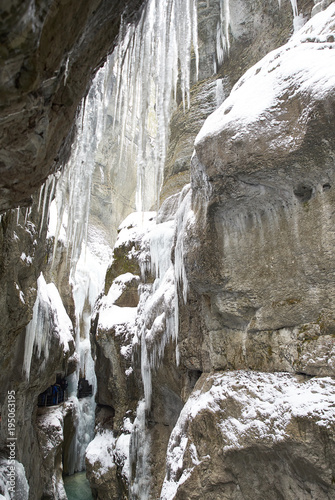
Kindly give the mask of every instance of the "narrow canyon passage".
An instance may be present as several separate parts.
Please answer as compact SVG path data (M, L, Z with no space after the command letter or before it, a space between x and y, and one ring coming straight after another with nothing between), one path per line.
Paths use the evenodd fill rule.
M2 51L0 125L0 367L0 499L14 500L200 500L331 500L335 498L335 296L334 231L335 126L335 2L312 0L95 0L90 3L61 0L10 2L1 10Z

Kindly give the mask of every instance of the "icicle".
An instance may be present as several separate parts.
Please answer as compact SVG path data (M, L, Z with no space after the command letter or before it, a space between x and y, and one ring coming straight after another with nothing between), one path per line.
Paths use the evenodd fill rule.
M68 350L68 342L72 342L72 324L66 313L57 289L54 284L46 284L43 274L41 273L37 281L37 295L33 310L33 315L32 319L26 328L25 345L23 365L23 371L29 381L31 364L34 347L37 355L40 359L42 352L44 353L42 366L42 370L49 357L49 344L51 335L56 331L65 350Z
M24 225L26 225L29 217L31 213L31 207L27 207L26 210L26 212L24 218Z
M150 467L149 463L150 455L151 441L146 424L146 418L145 403L144 400L138 402L136 417L133 427L130 443L130 464L131 480L130 491L132 499L147 499L150 497L151 481Z
M71 251L70 258L74 264L80 256L82 242L87 240L88 223L92 177L95 164L95 157L105 124L105 92L104 84L106 76L104 67L97 74L87 97L82 103L77 119L77 134L75 142L72 148L72 153L69 163L63 168L63 172L55 190L55 177L52 178L52 185L49 197L49 205L55 191L57 211L57 228L55 232L55 237L53 255L54 259L59 233L62 225L66 231L66 245ZM51 181L47 180L43 203L42 224L44 219L44 210L47 198L47 189Z
M44 184L44 193L42 210L42 214L40 224L40 228L39 235L40 237L44 226L44 222L45 218L48 213L51 202L54 194L56 179L55 175L50 175L47 179ZM51 188L49 192L49 189L49 188L51 184Z
M64 86L66 85L68 77L69 71L69 56L67 56L65 67L64 78Z
M197 8L197 2L193 0L193 15L192 34L193 46L195 55L196 63L196 80L198 80L199 76L199 58L198 37L198 29Z
M39 213L40 210L41 203L43 191L45 186L45 184L43 184L40 189L39 194L38 210Z
M297 0L290 0L293 14L293 26L294 32L298 31L305 23L306 22L302 14L299 14L297 2ZM279 7L281 8L281 0L278 0Z
M216 45L216 53L217 65L215 61L214 68L214 72L216 73L221 65L223 64L225 55L228 54L229 56L230 44L229 38L230 16L230 9L229 0L220 0L220 18L217 24Z
M184 239L187 232L187 226L191 217L193 216L193 212L191 210L191 197L190 186L186 185L181 194L181 201L176 216L176 224L177 228L176 232L177 236L175 247L175 274L177 283L181 288L184 301L186 304L188 289L188 282L184 262Z
M297 4L297 0L290 0L291 2L292 9L293 13L293 16L296 17L299 15L298 10Z

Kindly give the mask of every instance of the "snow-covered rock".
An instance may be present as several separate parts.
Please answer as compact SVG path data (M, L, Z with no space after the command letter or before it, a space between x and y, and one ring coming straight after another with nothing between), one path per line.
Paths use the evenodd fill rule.
M91 442L86 451L86 464L87 476L90 481L92 489L96 492L98 499L114 500L116 498L123 498L127 491L129 484L130 471L129 467L130 439L130 430L128 425L127 432L121 433L118 437L114 437L114 433L110 431L99 432Z
M334 498L334 450L335 384L332 378L318 378L310 379L283 373L271 374L241 371L237 372L218 372L202 376L184 407L170 438L167 455L167 471L161 494L161 500L211 498L236 500L258 498L286 499L319 498ZM324 439L328 442L326 451L323 444Z

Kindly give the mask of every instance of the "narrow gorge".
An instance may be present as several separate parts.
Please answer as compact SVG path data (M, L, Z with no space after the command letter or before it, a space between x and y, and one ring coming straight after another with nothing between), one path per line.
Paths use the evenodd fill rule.
M335 102L335 1L319 0L5 0L0 8L0 367L0 500L335 500Z

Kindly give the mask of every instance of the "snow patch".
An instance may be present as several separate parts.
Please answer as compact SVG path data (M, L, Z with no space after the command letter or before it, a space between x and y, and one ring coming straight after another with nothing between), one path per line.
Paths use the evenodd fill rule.
M94 439L89 444L86 451L86 459L94 471L96 481L103 480L103 476L109 473L109 471L118 465L122 469L122 474L126 482L129 483L130 473L129 463L130 455L130 432L132 428L131 423L125 430L126 432L120 434L118 438L114 437L113 432L106 430L96 435Z
M20 257L21 260L29 265L32 264L32 258L31 256L27 256L23 251Z

